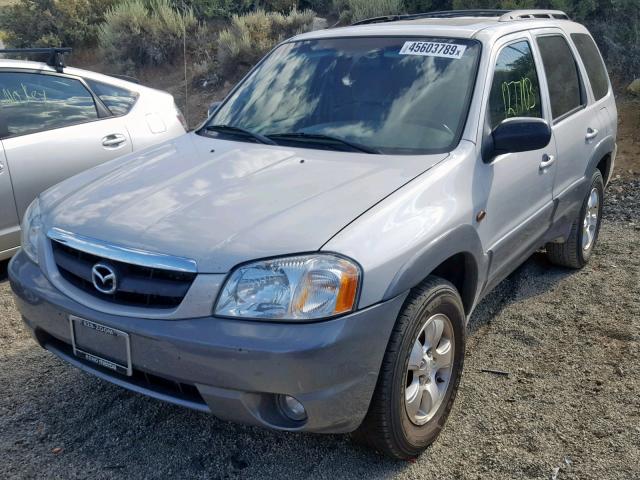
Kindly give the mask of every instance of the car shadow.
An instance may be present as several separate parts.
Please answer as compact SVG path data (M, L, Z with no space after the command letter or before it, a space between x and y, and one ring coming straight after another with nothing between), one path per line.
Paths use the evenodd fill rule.
M558 283L574 274L575 270L555 266L549 262L544 252L537 252L504 280L479 303L469 320L468 333L471 335L484 326L490 324L493 319L500 314L505 307L514 303L538 296L557 287Z
M2 260L4 261L0 261L0 283L1 283L8 280L8 268L9 260Z

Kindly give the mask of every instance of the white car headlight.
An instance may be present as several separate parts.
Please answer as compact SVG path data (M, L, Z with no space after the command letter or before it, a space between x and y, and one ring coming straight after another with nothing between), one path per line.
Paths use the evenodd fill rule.
M355 262L339 256L330 254L315 254L260 261L239 267L228 278L218 299L215 309L215 314L220 316L270 320L307 320L327 318L353 311L356 307L357 297L361 279L361 269Z
M38 238L42 229L39 201L37 197L28 207L24 215L21 227L21 245L22 249L33 262L38 263Z

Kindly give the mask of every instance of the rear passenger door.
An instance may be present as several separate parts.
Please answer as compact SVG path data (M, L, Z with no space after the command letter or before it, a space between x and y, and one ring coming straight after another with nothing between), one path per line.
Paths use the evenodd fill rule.
M604 127L597 107L590 101L586 86L572 46L563 32L558 29L543 29L535 32L536 44L541 58L549 96L552 116L552 126L557 148L557 172L553 195L559 200L556 218L560 218L565 215L571 215L576 203L574 199L582 199L583 181L588 164L593 154L595 145L602 136Z
M132 151L130 138L122 118L114 117L102 103L96 99L81 79L72 76L41 72L0 70L0 100L2 104L0 111L2 130L0 134L12 180L15 202L20 217L30 202L45 189L79 172Z

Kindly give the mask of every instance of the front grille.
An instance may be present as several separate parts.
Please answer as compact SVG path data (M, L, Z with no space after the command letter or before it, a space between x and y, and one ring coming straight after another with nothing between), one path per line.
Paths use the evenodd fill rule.
M166 309L175 308L181 303L197 274L190 272L183 272L136 265L105 258L73 248L55 240L51 240L54 259L59 272L64 279L76 287L102 300L121 305ZM111 294L102 293L93 285L92 268L99 263L107 265L115 272L117 279L117 290Z

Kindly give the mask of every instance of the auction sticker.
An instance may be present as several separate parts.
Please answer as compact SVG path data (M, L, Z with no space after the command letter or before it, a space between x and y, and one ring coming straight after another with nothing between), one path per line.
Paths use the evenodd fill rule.
M462 45L450 43L431 42L419 41L406 41L400 52L401 55L412 55L460 59L466 50L466 45Z

